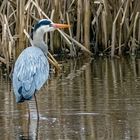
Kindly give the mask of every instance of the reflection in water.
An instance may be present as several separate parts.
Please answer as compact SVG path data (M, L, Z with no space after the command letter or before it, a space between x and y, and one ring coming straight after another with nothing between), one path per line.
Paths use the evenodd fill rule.
M63 63L63 71L58 75L51 75L47 85L45 85L37 95L40 115L40 121L37 122L35 105L33 100L28 104L31 112L31 120L28 119L28 112L27 103L20 104L16 104L11 90L10 81L3 77L2 71L0 74L0 122L0 138L4 140L20 140L24 139L37 140L56 140L60 139L71 140L108 140L127 140L131 139L140 140L140 94L139 95L140 87L140 60L126 59L116 60L112 60L104 58L100 59L90 60L86 60L83 62L80 60Z

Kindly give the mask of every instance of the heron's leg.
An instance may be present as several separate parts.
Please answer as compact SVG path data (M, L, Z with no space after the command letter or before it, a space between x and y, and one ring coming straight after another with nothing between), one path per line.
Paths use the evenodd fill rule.
M35 93L34 96L36 105L37 115L37 120L39 120L39 113L37 100Z
M29 126L30 128L30 118L31 120L30 115L31 117L30 113L30 109L29 102L27 102L28 114L28 139L30 136L29 128L30 130Z
M30 109L29 102L27 102L28 114L28 119L30 123Z
M37 102L37 98L34 94L34 99L35 97L34 101L28 101L28 108L29 106L28 115L29 113L28 118L29 118L28 125L28 139L32 139L30 138L33 137L34 140L38 140L38 136L39 122L39 114ZM37 107L34 107L37 109L35 111L37 111L37 120L32 119L32 116L34 113L34 110L31 111L30 109L34 109L33 106L33 105ZM32 136L31 135L33 133L35 134Z

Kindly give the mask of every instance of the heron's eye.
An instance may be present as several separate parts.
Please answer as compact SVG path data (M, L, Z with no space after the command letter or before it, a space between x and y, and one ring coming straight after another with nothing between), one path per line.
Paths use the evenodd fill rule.
M49 27L52 27L52 24L49 24Z

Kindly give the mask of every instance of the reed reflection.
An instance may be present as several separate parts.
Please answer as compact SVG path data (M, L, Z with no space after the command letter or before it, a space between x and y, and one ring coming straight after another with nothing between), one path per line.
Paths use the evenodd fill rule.
M28 111L25 107L26 103L18 105L15 103L13 95L10 90L10 81L6 81L6 79L1 76L0 83L0 100L1 98L0 107L0 131L0 136L4 139L35 139L39 139L44 140L48 139L52 140L59 139L88 139L105 140L132 139L139 140L140 138L139 132L140 123L139 119L140 115L140 103L139 105L140 98L139 94L140 88L140 59L114 59L114 60L103 58L98 59L90 60L85 60L84 62L80 60L63 63L62 73L56 76L52 74L48 83L45 87L41 89L41 93L37 95L40 113L41 118L39 123L37 122L34 107L32 100L30 104L31 115L31 119L29 122L28 115Z

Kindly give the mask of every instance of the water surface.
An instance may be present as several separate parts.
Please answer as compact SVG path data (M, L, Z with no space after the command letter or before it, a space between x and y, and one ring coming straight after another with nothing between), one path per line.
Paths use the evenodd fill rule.
M50 79L39 92L37 95L40 115L40 120L38 123L37 120L34 100L29 102L30 114L30 120L28 114L29 111L27 102L20 104L16 104L11 85L11 83L0 70L0 139L5 140L20 140L24 139L35 140L102 140L140 140L140 59L118 59L112 60L105 58L100 58L98 59L88 60L82 61L81 59L77 60L70 60L66 62L62 62L62 72L57 75L50 74Z

